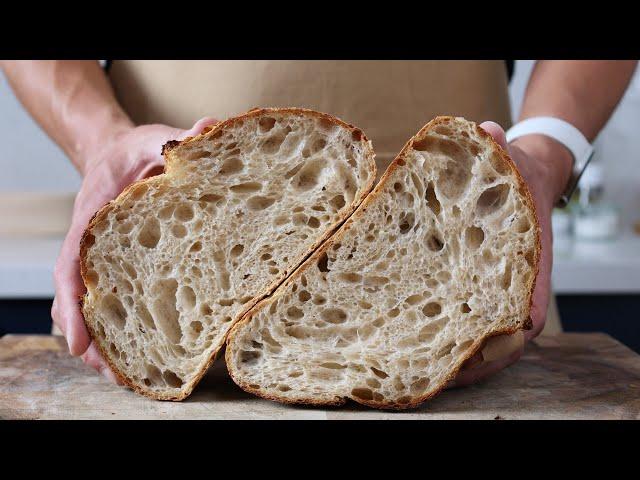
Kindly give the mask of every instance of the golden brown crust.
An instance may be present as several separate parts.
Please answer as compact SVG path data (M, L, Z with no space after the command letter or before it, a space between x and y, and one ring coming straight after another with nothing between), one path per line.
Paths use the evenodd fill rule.
M238 315L234 322L239 320L262 299L269 295L282 283L328 238L337 230L367 196L373 187L376 175L375 157L371 143L362 130L331 115L307 109L290 107L292 108L257 108L204 129L202 133L194 137L188 137L180 141L169 141L161 148L166 164L164 174L135 182L125 188L117 198L104 205L91 219L80 240L80 269L83 282L87 285L87 267L86 263L88 251L93 243L93 228L113 209L125 201L130 193L138 186L158 181L172 172L173 166L180 163L180 147L204 138L211 139L222 134L225 129L247 119L267 114L280 114L303 115L320 118L351 131L364 146L369 164L370 179L363 189L359 197L354 199L350 207L316 240L312 246L273 282L256 295ZM165 394L145 389L135 384L111 361L107 349L87 319L88 314L86 302L87 293L81 300L81 312L91 338L117 378L123 383L138 393L155 399L179 401L188 397L217 357L220 350L226 341L226 336L212 353L206 363L199 372L189 383L185 384L178 395Z
M227 347L225 358L230 376L243 390L263 398L287 404L304 404L320 406L337 405L343 404L349 399L361 404L376 408L394 410L403 410L417 407L425 401L439 394L451 380L455 378L466 361L478 352L489 338L505 334L513 334L522 329L529 329L533 326L530 316L536 277L538 273L541 248L539 221L532 196L525 182L513 161L502 147L485 131L476 125L476 133L496 150L515 175L526 204L532 215L536 230L536 245L534 259L534 273L528 289L528 305L527 312L520 324L520 328L510 328L495 330L476 340L468 350L465 356L461 357L450 373L434 391L407 404L363 400L344 397L329 401L316 400L312 398L299 398L293 399L271 394L252 388L246 383L234 376L230 344L237 331L250 322L253 316L270 302L283 294L286 287L317 261L334 243L339 242L354 222L357 222L377 196L392 173L398 168L405 165L405 158L415 142L423 139L425 135L439 125L455 122L457 118L449 116L439 116L428 123L415 135L410 139L387 169L376 186L338 231L324 242L312 255L289 276L273 294L257 303L231 328L227 335Z

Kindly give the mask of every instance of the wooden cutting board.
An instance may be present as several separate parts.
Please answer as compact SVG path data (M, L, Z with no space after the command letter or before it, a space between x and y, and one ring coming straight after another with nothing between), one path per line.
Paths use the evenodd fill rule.
M519 362L479 385L445 392L416 410L401 412L376 411L351 403L343 407L329 409L287 406L254 397L240 390L227 376L223 362L217 362L188 400L179 403L154 401L138 395L127 389L110 384L78 359L69 356L63 338L48 336L6 336L0 339L0 418L7 419L640 419L640 356L607 335L601 334L565 334L549 337L540 337L532 342Z

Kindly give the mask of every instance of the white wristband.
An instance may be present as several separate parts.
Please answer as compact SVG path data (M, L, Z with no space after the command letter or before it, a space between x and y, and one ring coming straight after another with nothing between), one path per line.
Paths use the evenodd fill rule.
M536 134L544 135L554 139L566 147L572 154L574 161L571 178L568 185L559 202L559 206L563 206L567 204L572 193L580 177L585 169L593 154L593 147L578 129L566 121L552 117L533 117L518 123L511 128L506 133L506 139L509 144L517 138L527 135Z

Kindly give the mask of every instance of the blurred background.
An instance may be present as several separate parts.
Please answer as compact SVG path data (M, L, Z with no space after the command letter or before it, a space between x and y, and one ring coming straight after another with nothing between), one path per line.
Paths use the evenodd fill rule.
M569 208L554 212L554 256L553 285L564 331L604 331L640 353L640 134L638 127L640 116L640 76L637 71L627 92L610 121L595 141L595 156L583 178ZM0 169L4 173L0 177L0 336L9 333L49 333L51 329L50 306L54 294L52 272L70 217L75 193L80 185L81 178L61 151L34 123L15 98L4 77L0 74ZM512 117L517 118L533 61L517 60L510 83Z

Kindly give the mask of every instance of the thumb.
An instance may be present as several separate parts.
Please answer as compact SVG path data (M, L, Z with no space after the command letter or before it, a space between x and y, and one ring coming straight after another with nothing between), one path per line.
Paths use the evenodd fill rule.
M196 122L191 129L183 131L183 133L178 136L177 140L183 140L188 137L199 135L207 127L212 126L220 122L218 120L212 117L203 117Z
M480 127L492 136L495 141L504 149L507 150L507 146L506 135L502 127L498 123L491 121L486 121L482 123L481 122Z

